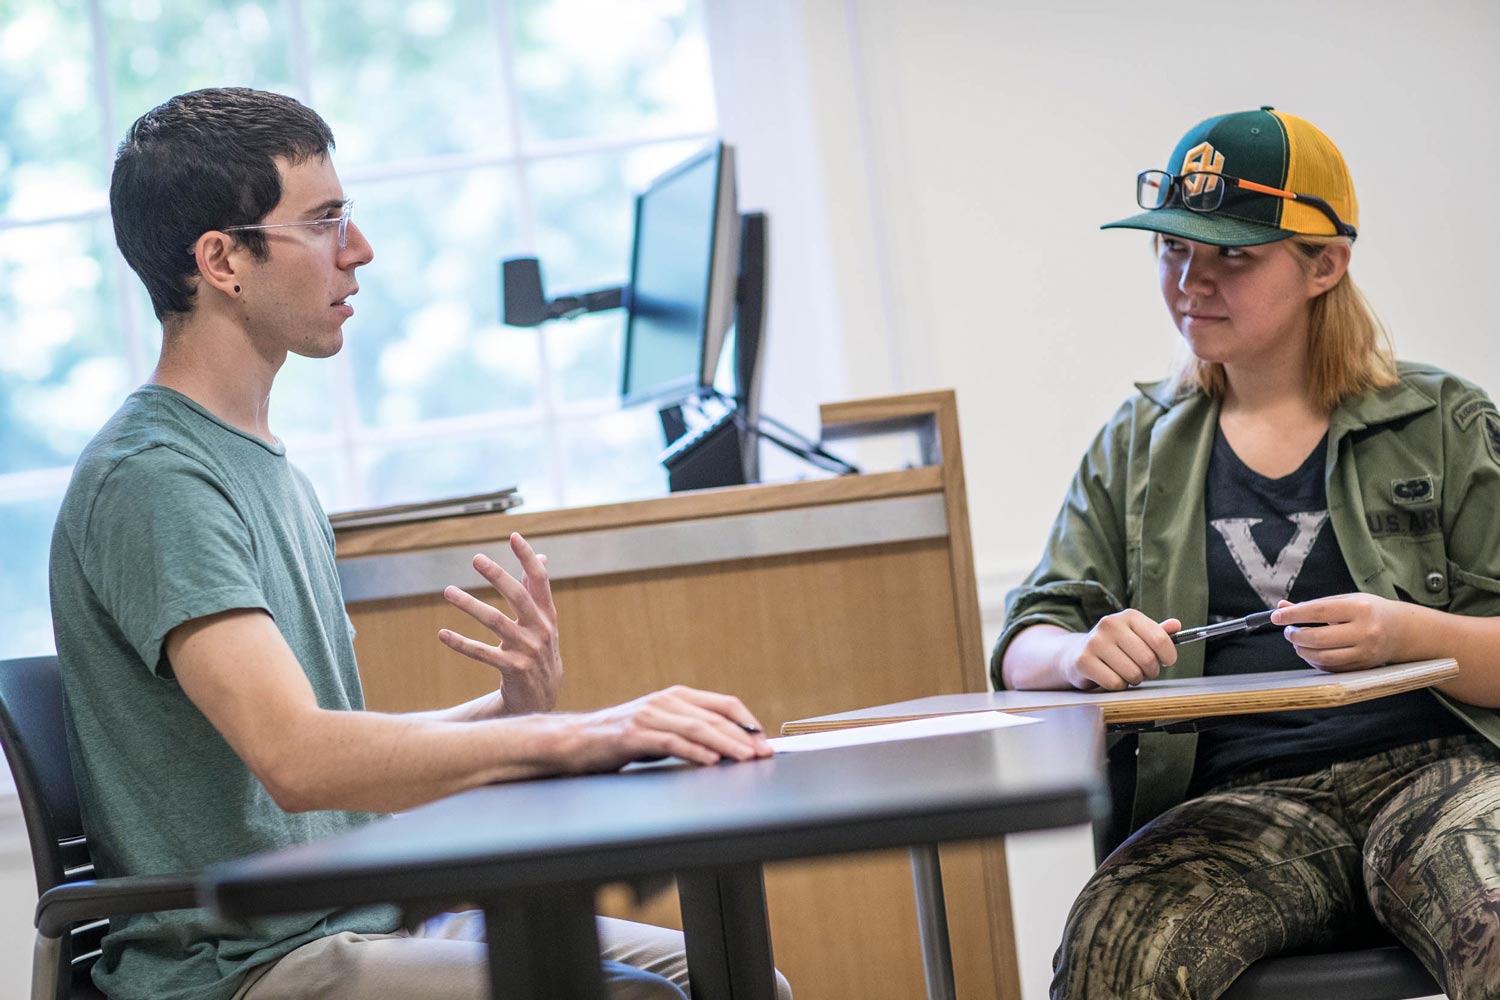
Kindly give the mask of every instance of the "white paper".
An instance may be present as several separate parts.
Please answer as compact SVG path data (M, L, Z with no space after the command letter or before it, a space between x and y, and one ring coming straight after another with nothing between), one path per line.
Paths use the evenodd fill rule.
M1041 720L1026 716L990 711L938 716L883 724L772 738L768 741L777 753L796 752L854 746L914 739L943 735L983 731L1033 723Z

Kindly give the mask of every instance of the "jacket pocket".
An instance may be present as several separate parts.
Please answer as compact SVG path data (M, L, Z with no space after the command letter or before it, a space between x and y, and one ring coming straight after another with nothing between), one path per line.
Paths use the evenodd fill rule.
M1378 543L1398 597L1403 600L1439 610L1447 610L1452 600L1453 588L1453 565L1448 558L1445 544L1441 535L1423 538L1395 538L1383 540Z

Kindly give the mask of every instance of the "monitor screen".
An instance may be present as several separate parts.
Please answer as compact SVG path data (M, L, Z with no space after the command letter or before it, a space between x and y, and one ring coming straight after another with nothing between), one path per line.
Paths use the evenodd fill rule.
M637 198L634 243L628 304L622 394L628 402L688 395L701 386L710 385L732 314L738 250L738 216L734 194L731 150L720 142L658 178Z

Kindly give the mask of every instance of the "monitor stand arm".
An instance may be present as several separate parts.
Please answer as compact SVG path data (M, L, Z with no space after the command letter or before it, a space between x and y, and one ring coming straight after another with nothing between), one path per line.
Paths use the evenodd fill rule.
M553 319L571 319L584 314L628 306L629 286L612 286L585 292L562 295L549 300L545 295L539 260L533 256L503 259L501 281L504 324L521 327L534 327Z

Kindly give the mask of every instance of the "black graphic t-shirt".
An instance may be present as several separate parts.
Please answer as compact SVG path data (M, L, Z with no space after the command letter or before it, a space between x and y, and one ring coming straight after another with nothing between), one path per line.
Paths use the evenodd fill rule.
M1324 478L1326 436L1296 471L1277 479L1267 478L1245 466L1219 430L1206 476L1205 505L1210 624L1274 608L1282 599L1296 602L1356 591L1328 517ZM1352 759L1411 742L1466 731L1465 725L1425 692L1418 691L1333 709L1258 714L1219 724L1200 733L1192 790L1195 794L1239 773L1265 770L1285 776L1310 771L1334 761ZM1210 676L1307 668L1279 628L1207 641L1204 672Z

